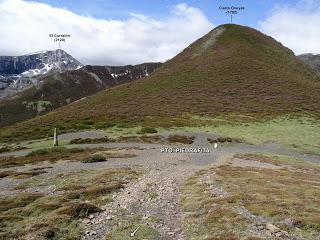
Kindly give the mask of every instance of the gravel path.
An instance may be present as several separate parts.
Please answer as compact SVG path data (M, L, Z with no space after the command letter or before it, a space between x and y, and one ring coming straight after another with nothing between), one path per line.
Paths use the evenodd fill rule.
M82 239L103 239L106 233L112 231L112 228L117 226L119 219L127 219L131 216L142 216L143 223L156 229L161 235L161 239L184 239L181 229L181 211L179 202L180 200L180 189L186 180L202 168L205 164L199 164L199 159L207 159L204 161L214 163L217 156L216 152L212 151L208 154L192 154L170 153L161 153L159 149L152 149L143 153L138 157L145 160L141 166L147 173L136 182L127 185L124 191L116 195L113 202L103 207L105 211L100 214L94 215L92 221L84 220L83 224L86 234ZM150 219L156 219L156 221L150 221Z

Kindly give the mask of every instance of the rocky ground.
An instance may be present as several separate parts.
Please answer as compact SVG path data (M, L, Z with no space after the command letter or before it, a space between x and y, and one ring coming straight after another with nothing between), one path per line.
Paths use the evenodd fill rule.
M47 163L43 163L31 166L32 168L39 167L45 168L46 172L43 176L53 176L59 173L77 171L83 169L96 169L120 167L128 167L145 172L136 182L130 183L120 192L113 196L113 201L102 207L103 211L99 213L92 214L87 218L79 220L84 231L83 239L105 239L106 235L111 234L124 223L124 220L139 219L136 226L138 234L140 225L144 225L156 230L159 234L159 239L186 239L182 230L182 215L180 206L181 190L188 178L192 176L200 170L215 164L221 164L227 156L240 152L262 152L280 154L285 154L309 161L320 163L320 159L316 156L306 155L286 149L274 143L268 143L258 146L243 144L235 144L219 145L216 150L207 140L208 135L197 134L193 145L170 145L134 143L121 143L99 144L68 146L66 147L116 147L121 148L127 152L136 154L138 156L132 158L110 159L105 162L85 164L80 162L59 161L53 164ZM0 181L0 189L3 195L10 195L19 193L19 190L13 190L16 186L24 181L23 179L14 180L7 178L2 178ZM208 148L209 153L170 153L160 151L165 147L172 147L174 152L176 148L191 148L195 147ZM252 164L260 168L279 168L266 163L261 163L237 160L234 166L248 165ZM236 210L241 214L252 217L245 209L240 208ZM28 149L23 151L10 153L10 155L19 155L28 154ZM43 191L48 194L53 189L37 189L37 191ZM25 166L18 169L30 168L30 166ZM273 226L268 225L269 229Z

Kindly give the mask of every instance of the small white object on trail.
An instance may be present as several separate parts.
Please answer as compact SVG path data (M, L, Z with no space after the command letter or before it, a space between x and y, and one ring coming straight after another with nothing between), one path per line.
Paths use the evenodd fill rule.
M218 146L218 144L216 143L214 143L214 148L215 150Z
M132 238L141 226L140 225L130 234L130 235Z

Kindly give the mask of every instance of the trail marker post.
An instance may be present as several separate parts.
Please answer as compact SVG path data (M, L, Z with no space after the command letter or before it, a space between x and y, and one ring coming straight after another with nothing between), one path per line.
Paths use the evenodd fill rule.
M53 143L53 147L57 147L58 145L58 141L57 128L54 128L54 136Z

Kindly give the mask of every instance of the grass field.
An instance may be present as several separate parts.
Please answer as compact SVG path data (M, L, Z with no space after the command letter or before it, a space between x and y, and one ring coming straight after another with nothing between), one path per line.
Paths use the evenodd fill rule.
M320 166L302 161L281 156L267 156L259 154L239 154L235 157L251 162L257 162L271 165L255 166L235 166L228 164L202 171L188 180L183 190L182 204L184 212L184 228L188 239L228 239L232 240L245 239L278 239L276 234L285 234L311 240L320 237L319 187L320 181ZM267 226L276 226L271 232ZM274 169L270 166L283 167Z
M273 141L278 142L283 145L303 152L316 154L320 155L320 121L310 118L277 118L271 121L246 123L236 122L231 122L225 121L225 124L221 124L197 127L189 127L181 128L181 130L189 132L202 132L215 133L224 136L242 139L245 142L255 144L260 144L266 142ZM208 121L215 121L213 120L207 120Z
M39 176L37 179L32 179L17 187L17 189L28 189L29 193L22 193L12 197L0 197L0 239L12 240L15 239L59 239L63 240L80 239L82 232L77 219L88 217L90 214L101 211L100 206L108 202L112 201L112 195L121 189L123 185L138 178L140 173L124 168L122 169L113 169L84 171L62 174L49 178ZM54 186L57 190L52 195L41 193L34 193L34 189L45 188L49 186Z

